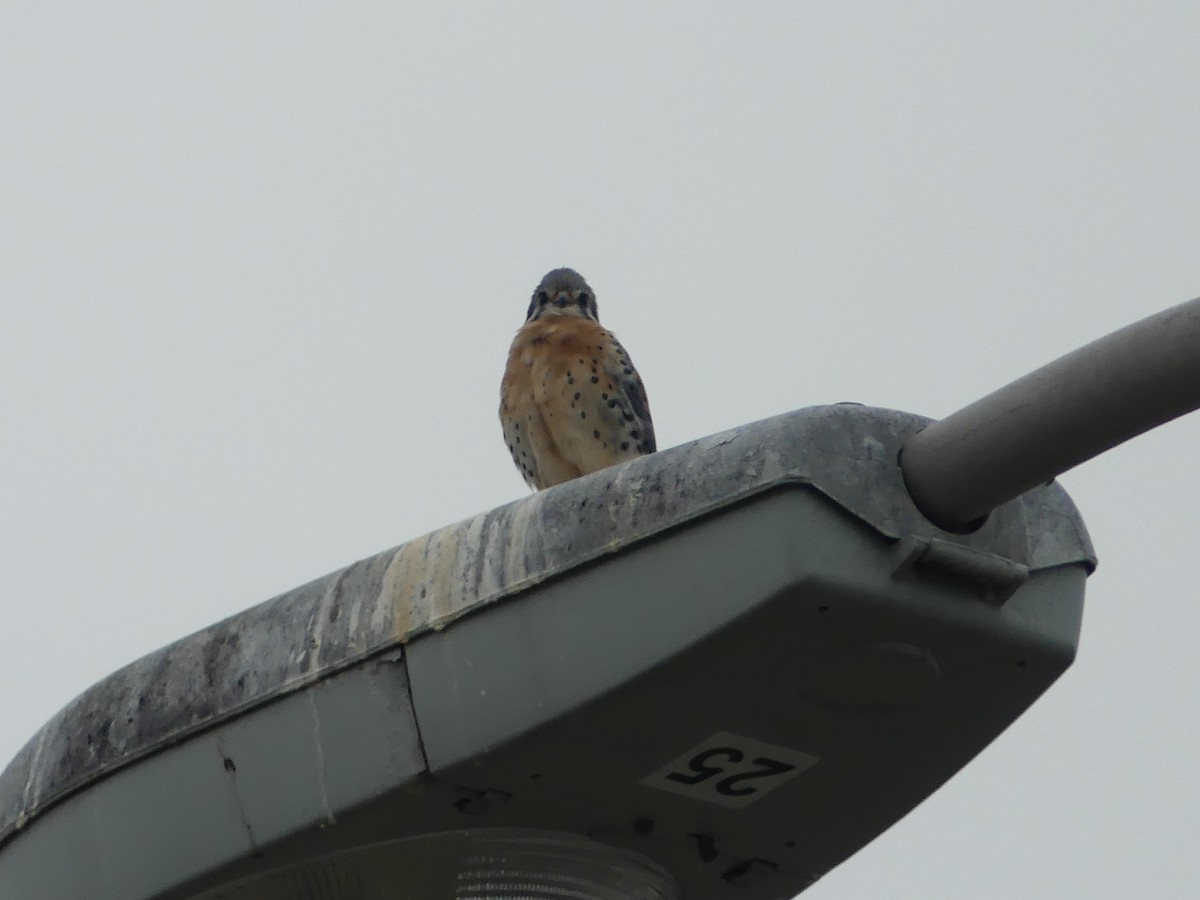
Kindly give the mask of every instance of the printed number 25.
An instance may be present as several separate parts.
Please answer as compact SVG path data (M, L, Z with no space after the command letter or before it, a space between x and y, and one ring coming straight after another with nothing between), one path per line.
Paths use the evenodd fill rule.
M687 785L698 785L710 779L728 772L734 772L719 780L713 787L717 793L734 798L758 792L758 788L754 786L737 786L752 780L788 772L796 768L794 765L765 757L756 757L748 763L743 762L745 754L736 747L714 747L700 752L688 761L691 773L670 772L666 775L667 779ZM725 764L713 764L713 760L723 760Z

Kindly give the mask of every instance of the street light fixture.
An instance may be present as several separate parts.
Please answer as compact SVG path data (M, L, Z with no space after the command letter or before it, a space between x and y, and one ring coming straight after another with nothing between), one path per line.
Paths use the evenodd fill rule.
M996 507L957 503L965 463L955 457L980 427L970 415L966 435L906 413L845 404L800 410L718 434L561 485L363 560L153 652L90 688L52 719L0 775L0 896L37 900L370 900L377 897L785 898L793 896L905 815L994 739L1070 665L1077 647L1085 581L1096 561L1083 524L1066 493L1054 482L1028 490L1009 459L973 477L995 482ZM1172 310L1171 341L1192 341L1175 374L1200 359L1200 300ZM1200 406L1200 376L1183 393Z

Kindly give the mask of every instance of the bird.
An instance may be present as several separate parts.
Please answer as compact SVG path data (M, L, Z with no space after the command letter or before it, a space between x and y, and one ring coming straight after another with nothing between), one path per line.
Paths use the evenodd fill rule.
M528 485L537 491L656 451L656 440L644 384L625 349L613 333L600 325L595 293L577 271L563 267L547 272L533 292L524 322L512 342L501 384L499 416L508 450Z

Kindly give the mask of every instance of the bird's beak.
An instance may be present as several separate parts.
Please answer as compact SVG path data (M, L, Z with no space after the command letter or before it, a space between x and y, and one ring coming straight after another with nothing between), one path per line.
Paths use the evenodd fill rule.
M564 292L560 292L554 299L554 303L560 308L566 308L572 301L568 293Z

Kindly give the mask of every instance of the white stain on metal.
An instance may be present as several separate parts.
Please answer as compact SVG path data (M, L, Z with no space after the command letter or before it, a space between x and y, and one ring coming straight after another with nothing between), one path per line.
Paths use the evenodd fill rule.
M315 700L315 692L316 688L306 691L312 717L313 729L313 741L316 755L317 769L317 786L321 808L325 816L325 825L336 825L336 820L331 808L327 790L325 761L321 731L319 714Z

